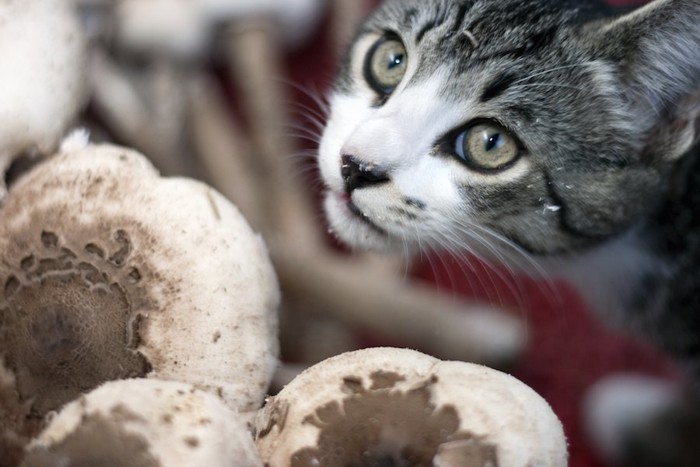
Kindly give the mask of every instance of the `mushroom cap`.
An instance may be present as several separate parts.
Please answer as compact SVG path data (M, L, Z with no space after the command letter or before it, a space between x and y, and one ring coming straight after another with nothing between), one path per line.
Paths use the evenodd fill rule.
M373 348L344 354L327 360L308 369L292 381L259 412L256 422L256 443L264 462L272 467L309 466L339 467L349 465L409 465L417 467L483 467L500 465L511 467L561 467L567 465L567 448L561 424L547 403L531 389L513 377L482 366L461 362L444 362L418 352L403 349Z
M253 232L235 207L209 186L187 179L162 179L142 155L127 149L108 145L69 149L40 164L14 184L0 212L4 222L0 223L0 353L15 376L19 412L31 401L31 416L39 417L107 381L142 376L188 382L219 395L226 403L251 421L262 402L278 360L277 313L280 297L278 283L263 241ZM0 427L6 425L0 410Z
M251 434L237 413L229 408L217 397L185 383L147 379L134 379L109 382L63 407L46 428L28 447L22 467L36 467L66 465L105 465L121 467L225 466L258 467L262 465Z
M320 0L150 0L146 2L142 0L121 0L115 6L117 40L122 47L140 53L170 56L180 58L189 58L202 54L206 49L213 33L214 26L230 21L244 21L248 18L267 16L277 21L286 46L299 44L310 35L320 18L324 2Z
M79 21L71 3L65 0L5 0L0 3L0 170L3 174L14 158L24 152L37 151L43 154L48 154L55 150L68 127L76 117L85 100L86 94L84 83L85 42Z

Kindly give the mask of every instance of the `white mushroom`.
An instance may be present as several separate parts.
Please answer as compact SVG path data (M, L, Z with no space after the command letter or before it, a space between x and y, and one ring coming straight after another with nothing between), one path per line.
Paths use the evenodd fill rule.
M339 467L349 465L408 465L416 467L494 467L498 465L510 467L564 467L567 463L567 448L561 424L547 403L531 389L511 376L475 364L442 361L414 351L400 349L376 348L344 354L325 361L305 371L268 402L258 415L256 442L264 462L271 467L310 466Z
M13 429L23 436L35 429L31 422L107 380L144 376L188 382L219 395L230 406L250 420L261 405L277 362L277 309L280 298L278 284L265 247L233 205L207 185L186 179L161 179L142 155L116 146L88 146L81 149L67 149L36 167L13 186L0 213L4 222L0 223L0 353L16 381L16 400L15 410L0 411L0 427ZM9 423L23 413L27 426Z
M66 130L74 120L84 101L85 95L84 79L85 43L79 22L70 2L63 0L5 0L0 3L0 178L4 178L5 172L15 158L23 153L36 152L47 155L56 149Z
M49 425L28 447L22 467L105 465L116 467L145 467L218 466L263 467L250 433L236 412L225 406L220 399L189 384L148 379L135 379L109 382L65 406Z
M175 57L191 57L202 53L207 47L213 33L215 25L235 20L243 21L247 18L262 16L273 17L280 26L285 45L298 44L311 33L319 19L324 2L320 0L151 0L122 0L115 5L117 40L124 47L137 52Z

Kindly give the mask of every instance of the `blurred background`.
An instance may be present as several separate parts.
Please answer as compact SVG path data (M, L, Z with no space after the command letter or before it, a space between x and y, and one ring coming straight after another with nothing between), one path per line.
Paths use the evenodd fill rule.
M93 140L117 142L143 151L165 175L184 175L207 181L232 200L267 241L284 291L281 337L284 366L274 384L279 387L304 367L337 353L366 346L389 345L410 347L444 358L481 362L511 372L548 400L564 424L570 443L571 467L603 467L582 427L582 398L593 384L611 374L633 372L675 379L674 367L643 342L608 329L586 310L581 300L565 284L520 277L471 257L422 256L413 262L346 251L327 230L319 202L322 188L313 158L327 112L326 100L337 65L357 23L376 5L376 0L210 0L174 2L170 0L77 0L91 44L88 84L91 93L80 123L89 129Z

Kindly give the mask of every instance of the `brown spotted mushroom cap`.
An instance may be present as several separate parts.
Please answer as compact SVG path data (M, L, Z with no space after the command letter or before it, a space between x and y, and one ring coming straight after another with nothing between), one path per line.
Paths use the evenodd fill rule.
M64 0L2 0L0 4L0 172L2 176L15 158L25 152L36 151L46 154L54 151L83 104L86 92L84 82L85 41L78 19L71 2Z
M0 354L15 382L0 378L0 392L14 394L15 407L0 411L0 427L16 427L16 420L26 420L28 425L15 431L32 434L31 422L106 381L143 376L188 382L220 396L227 405L239 411L250 420L262 403L278 357L276 313L280 298L277 280L262 239L253 232L234 206L210 187L188 179L161 179L145 157L128 149L104 145L64 151L36 167L12 187L0 212Z
M375 348L344 354L325 361L305 371L268 402L258 415L256 422L256 443L264 462L271 467L309 467L382 466L389 465L419 467L562 467L567 465L567 448L561 424L547 403L533 391L515 378L482 366L461 362L444 362L418 352L401 349Z
M261 462L246 424L216 396L196 389L189 384L151 379L135 379L110 382L66 405L43 432L29 445L22 467L81 466L142 467L218 466L261 467Z

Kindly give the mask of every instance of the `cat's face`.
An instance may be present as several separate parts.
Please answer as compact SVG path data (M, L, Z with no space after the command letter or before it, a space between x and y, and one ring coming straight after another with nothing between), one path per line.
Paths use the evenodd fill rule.
M606 50L607 44L591 45L593 35L603 24L586 2L498 0L389 0L367 21L351 47L331 99L331 114L320 145L319 165L328 189L325 206L334 233L351 245L382 250L411 251L425 246L470 249L487 253L495 244L512 242L530 252L546 254L574 250L612 236L636 222L654 204L664 186L661 180L669 165L663 157L648 153L643 120L627 94L614 57L616 49Z

